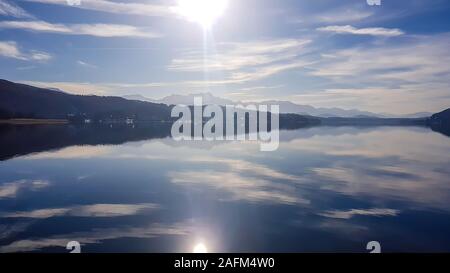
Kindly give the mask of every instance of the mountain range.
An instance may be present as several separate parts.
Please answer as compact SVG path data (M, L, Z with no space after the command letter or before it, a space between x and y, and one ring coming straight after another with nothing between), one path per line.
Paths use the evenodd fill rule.
M179 104L192 105L195 97L202 97L205 105L215 104L224 106L225 105L235 105L240 104L245 106L250 104L257 105L280 105L280 113L290 113L320 117L334 117L357 118L417 118L430 117L433 113L426 112L422 112L404 115L397 115L382 113L375 113L353 109L348 110L334 107L332 108L318 108L308 105L302 105L287 101L270 100L258 102L242 102L229 100L215 96L210 93L195 93L197 94L179 95L173 95L167 96L161 99L153 99L140 95L124 95L123 97L130 100L144 101L156 103L162 103L168 105L175 105Z
M173 106L161 103L136 100L130 100L120 97L95 96L91 95L87 96L68 94L59 90L40 88L8 81L4 80L0 80L0 119L18 119L22 118L33 119L67 119L72 122L76 123L89 121L95 123L122 123L126 122L130 119L137 122L161 121L172 122L178 119L170 117ZM316 117L297 115L299 114L279 114L280 128L297 128L306 126L319 124L320 120Z
M216 104L223 105L236 103L232 101L216 97L210 94L178 95L169 96L161 100L148 101L146 97L128 96L127 98L106 96L86 96L69 94L59 90L40 88L4 80L0 80L0 119L32 118L37 119L67 119L71 121L84 121L88 119L94 122L123 122L129 119L141 122L152 121L161 121L172 122L179 118L171 118L171 112L174 104L191 105L195 96L201 95L205 104ZM299 105L290 102L268 101L260 103L268 104L279 103L281 107L280 122L280 128L294 129L306 126L323 125L331 126L352 125L358 126L401 125L411 125L428 126L435 130L450 135L450 109L436 114L421 118L398 118L393 117L385 118L373 117L372 113L353 110L344 110L336 108L317 108ZM330 114L332 110L336 115ZM350 113L354 115L349 117Z

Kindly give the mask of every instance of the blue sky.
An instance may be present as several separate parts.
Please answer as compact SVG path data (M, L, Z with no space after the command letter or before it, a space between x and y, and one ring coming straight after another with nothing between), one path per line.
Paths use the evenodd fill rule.
M365 0L320 0L312 1L290 0L229 0L226 11L207 32L198 24L176 12L177 0L142 1L82 0L80 6L69 6L66 0L0 0L0 78L46 87L53 87L79 94L118 95L139 94L152 98L160 98L168 95L208 92L218 96L240 101L286 100L318 107L335 107L401 114L425 111L435 112L450 107L450 2L445 0L382 0L381 6L368 6Z

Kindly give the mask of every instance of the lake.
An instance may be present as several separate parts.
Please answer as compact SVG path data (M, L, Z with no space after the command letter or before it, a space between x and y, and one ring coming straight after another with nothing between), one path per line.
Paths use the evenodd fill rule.
M0 252L68 252L65 245L70 241L80 241L83 252L192 252L196 246L202 245L210 252L368 252L365 247L369 241L379 241L383 252L450 252L450 138L424 127L315 127L280 132L280 148L273 152L261 152L258 142L176 142L168 134L170 125L108 127L96 128L59 125L55 126L9 126L0 128Z

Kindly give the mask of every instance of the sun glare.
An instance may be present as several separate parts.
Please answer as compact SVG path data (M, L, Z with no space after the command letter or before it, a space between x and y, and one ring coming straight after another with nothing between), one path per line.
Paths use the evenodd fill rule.
M204 244L200 243L196 245L195 246L193 250L193 253L206 253L208 252L206 246Z
M206 29L211 27L215 22L225 11L228 5L228 0L178 0L178 5L174 8L175 12L185 17L190 21L198 23Z

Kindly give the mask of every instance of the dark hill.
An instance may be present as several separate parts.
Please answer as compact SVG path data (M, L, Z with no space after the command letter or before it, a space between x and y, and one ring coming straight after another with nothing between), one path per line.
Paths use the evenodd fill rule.
M429 126L435 131L437 131L448 136L450 136L450 108L448 109L443 111L439 113L437 113L433 115L429 118Z
M109 118L119 119L128 117L146 121L161 120L166 120L170 119L170 107L166 105L139 101L132 101L117 97L87 96L73 95L53 90L34 87L22 84L15 83L4 80L0 80L0 118L36 118L59 119L65 119L69 116L81 116L94 119Z

